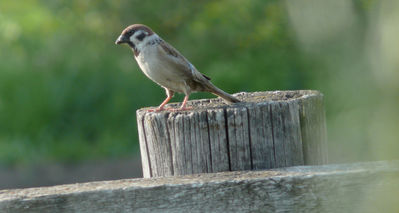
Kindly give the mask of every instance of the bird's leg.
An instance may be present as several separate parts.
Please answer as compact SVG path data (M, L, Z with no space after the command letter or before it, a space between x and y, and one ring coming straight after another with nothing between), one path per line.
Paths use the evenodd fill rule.
M171 100L172 96L168 96L161 104L157 109L157 111L161 111L164 110L164 106Z
M182 104L180 108L178 109L181 110L188 110L193 108L190 107L186 107L187 102L189 98L189 95L185 94L187 95L185 96Z
M181 104L180 108L176 109L171 109L171 111L175 111L186 110L193 109L190 107L186 107L187 102L189 98L189 95L186 95L184 98L182 105Z
M164 106L171 100L174 94L174 92L168 89L166 89L167 98L164 100L158 108L147 110L150 112L157 112L162 111L164 110Z

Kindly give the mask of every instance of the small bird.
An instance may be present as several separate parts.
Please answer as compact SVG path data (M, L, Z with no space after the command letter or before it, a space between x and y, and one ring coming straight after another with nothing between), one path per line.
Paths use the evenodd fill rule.
M160 111L165 110L165 106L173 96L175 92L184 93L185 97L179 110L184 110L189 109L186 105L190 94L193 92L200 92L198 91L210 92L222 98L229 103L241 102L236 98L213 85L210 81L212 79L201 73L179 52L155 33L147 26L140 24L133 24L124 29L121 34L114 43L121 44L125 43L129 45L139 66L145 75L153 81L165 89L167 97L160 105L159 107L149 111Z

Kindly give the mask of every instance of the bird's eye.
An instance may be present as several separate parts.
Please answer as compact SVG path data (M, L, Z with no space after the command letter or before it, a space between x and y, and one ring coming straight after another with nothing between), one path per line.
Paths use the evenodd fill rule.
M142 41L146 35L144 34L146 33L142 33L137 36L135 37L139 40Z

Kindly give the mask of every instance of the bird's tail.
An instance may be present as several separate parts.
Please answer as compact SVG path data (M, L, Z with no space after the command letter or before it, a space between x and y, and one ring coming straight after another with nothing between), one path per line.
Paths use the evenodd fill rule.
M235 97L229 94L218 88L211 83L209 82L210 85L208 86L209 92L210 92L224 99L226 102L231 103L235 103L242 102L239 100Z

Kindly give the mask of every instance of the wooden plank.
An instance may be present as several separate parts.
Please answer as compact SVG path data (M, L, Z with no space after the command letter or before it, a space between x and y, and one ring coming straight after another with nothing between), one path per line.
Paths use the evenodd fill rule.
M304 158L303 154L302 141L300 125L298 125L299 121L299 106L297 102L292 101L292 102L283 103L287 106L284 109L284 114L285 114L283 122L284 122L284 141L285 147L284 145L285 150L284 150L286 158L286 162L288 166L304 165Z
M304 158L305 164L310 165L324 164L328 162L327 143L327 134L325 116L324 106L323 101L323 95L320 93L317 95L307 97L307 101L299 100L300 106L300 116L301 130L303 145Z
M124 213L137 212L397 212L398 208L397 201L399 194L399 161L393 161L319 166L303 166L284 168L267 171L241 171L191 175L187 176L146 179L132 179L74 184L49 187L8 190L0 190L0 212L36 213L81 212L85 213L120 212Z
M190 126L191 132L192 152L193 172L194 174L199 173L206 173L212 169L207 167L211 165L210 156L210 149L208 131L207 123L205 122L206 118L206 111L201 113L192 113L193 118L191 119Z
M286 161L285 146L286 140L285 142L284 119L283 121L285 114L282 113L284 113L284 109L281 102L273 102L271 103L270 104L271 108L269 109L271 110L272 128L273 146L274 150L275 164L276 167L284 167L288 165Z
M170 114L168 118L168 124L171 142L172 155L172 159L174 171L174 175L183 175L185 170L185 158L184 153L185 155L184 147L182 143L183 140L184 142L183 134L180 133L181 130L183 130L183 116L176 114Z
M148 151L147 144L146 134L144 130L144 113L140 113L138 110L136 115L137 117L137 123L138 131L139 141L141 141L140 146L140 153L142 166L143 174L144 177L152 177L150 162Z
M192 168L194 163L192 157L192 152L191 137L192 133L190 130L190 120L189 116L185 113L182 114L183 118L183 134L184 138L183 142L184 152L184 159L185 163L184 170L183 174L191 174L193 173Z
M227 108L225 114L226 114L227 124L226 129L227 127L229 146L230 163L231 167L230 170L233 171L252 170L251 153L251 142L249 136L249 130L248 113L247 108Z
M276 167L273 140L272 128L271 109L270 105L265 104L263 105L259 105L258 107L250 108L249 113L251 118L250 123L251 128L250 130L251 138L253 169L267 169Z
M201 162L202 168L201 172L204 173L213 171L212 167L211 152L211 147L209 137L209 133L207 116L207 112L203 111L198 113L198 120L199 118L198 125L199 123L198 128L200 133L199 138L200 139L196 142L200 144L199 154L198 152L199 158L200 156L199 161Z
M190 123L190 131L189 135L192 137L190 138L191 144L191 154L192 168L192 172L189 174L203 173L202 169L202 163L200 157L199 159L200 151L200 145L201 145L199 141L199 126L198 128L199 123L198 118L198 114L196 113L190 113L190 115L191 119L188 119Z
M144 118L144 124L146 135L146 139L152 143L147 142L148 148L149 154L150 152L149 158L151 161L151 171L154 176L168 176L173 175L173 171L171 148L168 130L166 127L166 120L162 116L158 116L154 114L150 114Z
M211 153L212 172L230 171L230 164L228 150L228 140L226 132L226 120L223 109L218 109L214 110L207 110L207 117L209 136L210 149Z

